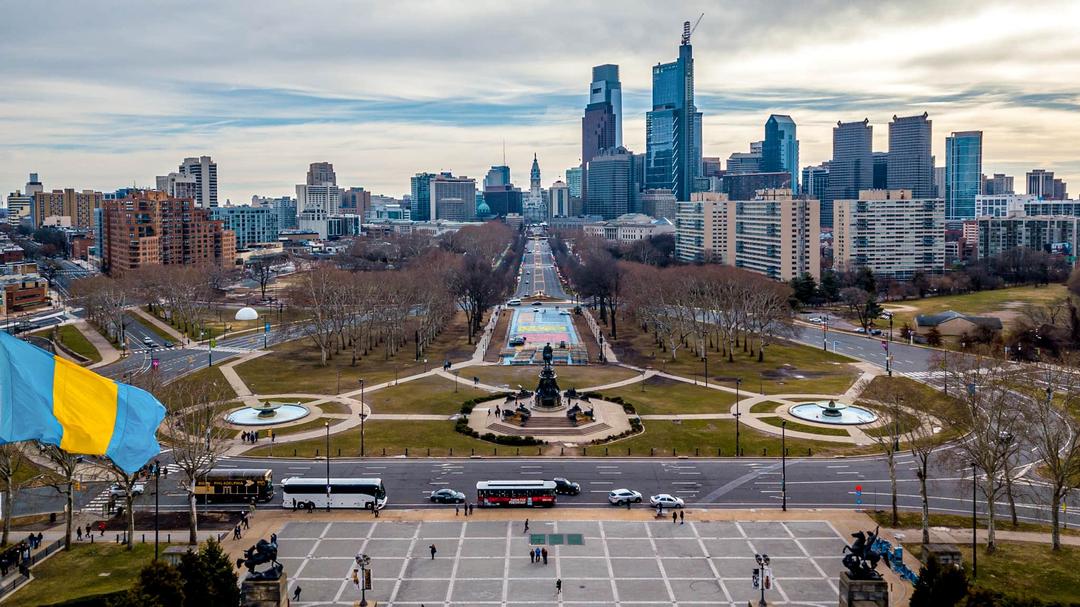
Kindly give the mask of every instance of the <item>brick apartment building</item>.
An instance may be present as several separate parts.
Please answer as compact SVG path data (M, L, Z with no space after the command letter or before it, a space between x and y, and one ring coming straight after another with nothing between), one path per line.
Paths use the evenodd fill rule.
M147 265L196 265L215 264L229 267L235 263L236 240L234 231L224 229L222 222L210 218L210 209L198 207L192 199L170 197L167 193L156 191L140 191L124 199L104 201L102 217L103 250L101 254L103 271L115 275Z

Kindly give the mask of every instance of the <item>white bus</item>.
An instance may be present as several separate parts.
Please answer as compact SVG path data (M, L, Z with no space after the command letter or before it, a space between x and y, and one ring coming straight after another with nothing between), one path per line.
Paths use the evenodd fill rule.
M329 486L326 478L311 478L291 477L283 480L280 485L283 496L283 507L295 509L326 509L329 496L329 508L380 509L385 507L387 500L385 489L381 478L329 478Z

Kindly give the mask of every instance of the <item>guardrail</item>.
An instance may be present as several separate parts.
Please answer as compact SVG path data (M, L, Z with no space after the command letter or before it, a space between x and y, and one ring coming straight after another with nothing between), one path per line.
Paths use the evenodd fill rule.
M58 539L35 552L31 553L29 559L28 568L32 568L38 563L63 547L64 543L64 539ZM28 576L16 574L10 582L3 583L0 587L0 599L1 599L17 589L30 580Z

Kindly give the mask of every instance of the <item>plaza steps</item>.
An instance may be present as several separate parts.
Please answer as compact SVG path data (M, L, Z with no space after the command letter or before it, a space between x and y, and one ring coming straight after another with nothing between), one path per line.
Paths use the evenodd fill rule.
M487 427L491 430L506 435L542 437L547 436L574 436L590 434L609 429L609 425L602 423L595 423L577 426L570 426L568 419L565 427L545 426L534 424L535 418L529 421L524 427L496 422Z

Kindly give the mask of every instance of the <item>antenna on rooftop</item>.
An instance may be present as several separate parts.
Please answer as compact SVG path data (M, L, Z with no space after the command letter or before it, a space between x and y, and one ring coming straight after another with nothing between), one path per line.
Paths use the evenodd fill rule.
M686 45L690 44L690 40L693 33L700 23L704 16L702 12L692 27L689 21L684 22L681 44Z

